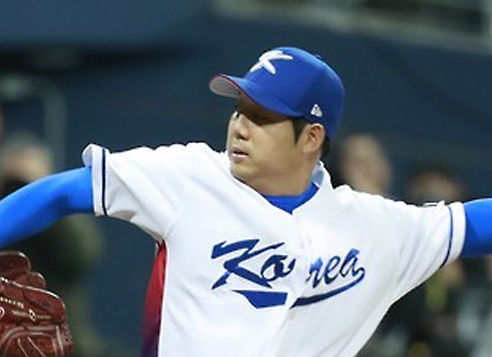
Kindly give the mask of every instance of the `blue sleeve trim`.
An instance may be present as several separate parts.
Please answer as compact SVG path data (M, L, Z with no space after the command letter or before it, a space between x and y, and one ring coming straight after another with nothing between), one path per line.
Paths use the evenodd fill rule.
M93 212L91 168L81 168L49 176L29 184L9 195L0 201L0 248L4 247L46 229L62 217L72 214Z
M480 199L467 202L464 205L466 221L465 239L463 248L461 254L464 257L478 256L492 253L492 201L491 197L486 199Z
M101 196L102 194L101 200L102 208L104 216L108 216L107 208L106 207L106 150L103 150L102 161L102 168L101 173L102 177L101 178L102 185Z
M454 224L452 211L450 207L448 205L448 210L450 217L450 234L449 238L447 251L444 260L440 266L441 269L447 262L449 258L451 251L453 239L454 228Z

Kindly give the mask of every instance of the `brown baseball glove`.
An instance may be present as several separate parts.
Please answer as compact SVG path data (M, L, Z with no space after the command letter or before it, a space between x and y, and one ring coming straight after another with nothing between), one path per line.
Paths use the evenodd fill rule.
M67 321L65 306L62 300L55 294L46 289L46 281L40 273L31 271L31 262L23 253L14 251L0 252L0 357L58 357L67 355L74 352L73 342Z

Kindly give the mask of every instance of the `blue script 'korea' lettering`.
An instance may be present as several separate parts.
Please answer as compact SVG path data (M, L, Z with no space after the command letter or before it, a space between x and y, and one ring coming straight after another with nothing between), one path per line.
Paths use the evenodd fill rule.
M291 260L287 265L287 256L278 254L268 254L284 245L283 242L255 249L260 239L249 239L231 243L223 242L217 244L213 247L211 258L214 259L225 256L230 256L223 264L225 271L213 285L211 290L213 290L228 283L228 279L232 274L258 286L271 289L272 287L270 283L278 279L285 277L293 271L295 264L295 259ZM234 291L244 296L251 304L257 308L282 305L286 302L287 293L281 292L258 290L246 290L242 289ZM252 271L244 267L244 263L256 257L261 257L260 263L257 271Z
M365 268L358 266L358 257L359 251L356 249L351 249L348 253L345 258L338 256L334 256L325 263L319 257L315 262L311 264L309 275L307 281L311 284L313 288L317 288L321 284L328 287L333 286L336 282L336 287L329 289L325 293L300 298L295 302L294 306L306 305L318 302L330 298L347 290L360 283L365 278Z

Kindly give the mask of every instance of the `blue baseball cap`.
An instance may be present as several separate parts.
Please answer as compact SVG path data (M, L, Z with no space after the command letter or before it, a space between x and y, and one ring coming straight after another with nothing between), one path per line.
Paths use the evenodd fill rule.
M332 138L337 130L343 113L344 97L344 89L342 81L333 69L318 56L294 47L278 47L262 54L258 60L242 78L223 74L213 77L209 84L210 90L219 95L236 98L243 93L256 103L269 110L286 116L301 117L312 123L321 123L325 128L327 138Z

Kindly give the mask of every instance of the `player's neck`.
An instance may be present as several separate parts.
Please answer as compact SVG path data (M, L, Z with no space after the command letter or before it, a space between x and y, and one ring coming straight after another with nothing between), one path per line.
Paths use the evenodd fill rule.
M309 187L310 181L307 181L305 184L292 186L275 186L267 185L270 187L253 187L254 189L263 195L272 196L297 196L301 194Z
M311 181L312 171L300 170L294 175L280 175L272 177L259 178L253 182L250 182L250 186L263 195L272 196L297 196L303 193L309 186Z

